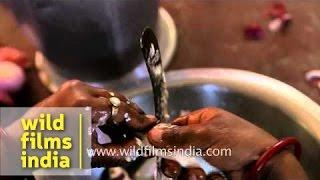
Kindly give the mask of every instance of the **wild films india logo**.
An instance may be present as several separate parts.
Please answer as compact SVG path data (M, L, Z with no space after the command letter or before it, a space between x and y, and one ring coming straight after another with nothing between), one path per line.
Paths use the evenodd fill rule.
M65 114L60 114L57 119L52 119L52 114L42 114L37 118L32 119L22 118L21 123L24 131L20 140L21 140L22 151L21 154L22 168L52 168L70 168L70 164L71 162L70 157L59 153L59 151L69 151L72 147L72 138L68 136L62 138L55 136L46 137L43 135L43 131L55 131L58 133L65 130ZM46 155L41 157L38 156L28 155L26 150L28 147L32 150L38 149L46 151ZM82 114L80 114L80 119L82 119Z
M91 119L91 109L85 108L34 108L30 109L24 108L1 108L1 127L5 127L4 130L10 130L15 129L17 135L14 138L10 136L1 136L1 157L0 175L34 175L35 173L41 175L68 175L72 174L83 175L91 175L84 169L90 169L90 158L84 153L87 148L91 147L91 139L86 130L90 127Z

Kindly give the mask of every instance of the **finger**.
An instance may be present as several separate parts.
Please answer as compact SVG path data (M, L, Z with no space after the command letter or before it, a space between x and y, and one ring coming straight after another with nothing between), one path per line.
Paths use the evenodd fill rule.
M183 168L180 174L177 179L180 180L201 180L206 179L206 175L204 171L200 168Z
M126 112L120 107L116 115L107 112L101 111L97 112L93 118L96 122L98 118L98 123L97 123L100 128L105 134L109 135L113 141L114 142L122 142L128 138L130 138L134 137L137 133L138 132L145 132L155 125L157 121L155 117L153 116L144 115L138 114L132 114L138 112L134 111L133 113L129 112ZM114 108L116 107L111 107Z
M124 102L120 101L120 102L119 106L117 106L111 105L111 119L115 124L119 124L123 122L124 120L125 122L125 115L128 111L128 108Z
M157 124L157 120L155 116L151 115L147 115L141 114L133 109L129 109L128 114L126 115L124 115L127 126L131 129L135 131L144 132L150 129Z
M110 99L100 96L99 98L95 98L97 102L94 105L99 107L95 107L94 110L93 122L97 122L97 120L103 120L103 122L99 123L99 125L103 125L107 123L106 122L107 120L111 120L116 124L117 124L121 123L124 119L124 115L127 111L127 107L125 103L123 103L119 98L117 104L112 103L110 100ZM105 119L100 119L103 118Z
M123 124L127 127L134 131L144 131L148 130L155 125L156 125L157 121L156 117L152 115L148 115L142 114L134 107L130 106L125 103L121 101L117 116L113 118L115 119L113 120L120 124Z
M120 93L116 91L112 90L99 89L95 89L95 95L98 96L102 96L108 98L112 97L116 97L120 99L121 101L130 106L136 109L138 112L143 113L145 112L135 103L130 100L126 97Z
M115 103L112 104L110 108L112 110L104 111L99 111L95 113L93 118L103 132L109 135L114 142L123 142L125 139L133 137L136 131L142 131L147 128L151 128L151 126L155 125L156 121L149 117L146 117L139 114L135 110L131 109L123 102L119 100L119 102L115 107Z
M160 166L162 167L160 167L162 171L163 174L170 178L174 178L178 177L179 173L180 175L181 167L179 163L175 161L162 158L161 160L161 164Z
M115 105L111 103L112 120L117 124L119 124L126 120L129 121L139 119L137 120L141 120L138 118L139 115L137 111L129 106L124 102L123 101L119 101L120 104L116 106L113 106Z
M100 97L98 98L93 98L93 100L91 104L90 105L92 108L92 123L103 124L108 120L111 114L111 104L106 98Z
M173 120L172 123L173 125L184 126L188 125L188 115L184 115L186 116L181 116Z
M125 102L129 101L128 100L125 96L121 94L116 91L112 90L108 90L100 88L95 88L93 94L94 96L98 97L100 96L108 98L115 97L116 97L122 101Z
M139 114L143 114L144 116L145 113L137 104L131 101L127 101L127 104L132 108L136 110Z
M138 114L138 110L137 109L130 106L128 104L117 97L108 95L106 96L110 96L110 98L109 98L102 96L101 96L97 98L93 98L97 100L96 101L92 106L94 106L96 111L102 111L102 112L106 111L109 113L111 113L113 121L116 123L120 123L125 119L124 115L131 109L131 113L132 112L136 111ZM112 98L119 103L115 104L111 101L111 97ZM134 115L136 114L135 112Z
M112 98L110 97L115 97L117 98L125 104L123 105L129 106L129 107L134 109L140 114L145 114L144 112L136 103L132 102L127 98L123 95L115 91L111 90L107 90L99 88L94 88L93 90L92 88L93 94L96 97L104 97L108 99Z
M96 98L86 95L79 95L79 97L76 97L76 101L75 105L79 107L84 107L88 106L94 108L101 108L106 107L110 104L109 101L105 98Z
M97 110L103 110L110 109L111 105L110 101L106 98L102 97L97 97L99 98L91 98L93 99L93 103L92 103L91 107Z
M214 138L212 136L211 128L206 128L208 127L198 124L194 124L187 126L181 126L171 125L160 123L162 124L160 124L156 126L148 132L148 139L151 144L157 147L162 148L174 147L174 146L182 148L186 148L192 146L194 146L198 148L205 149L214 143ZM198 140L201 139L201 141Z
M193 124L198 124L202 123L207 122L215 118L219 115L221 114L221 110L217 108L204 108L199 110L191 112L190 114L176 118L177 119L173 120L172 124L183 126Z
M106 89L98 88L92 88L91 91L92 95L96 97L107 97L105 98L110 97L109 93Z
M72 80L68 83L65 84L67 85L63 87L68 87L68 85L79 91L85 92L86 93L90 95L94 95L96 91L97 90L102 88L98 88L84 82L77 80Z
M180 118L175 119L172 123L172 124L183 125L196 124L200 124L201 120L201 118L200 118L202 113L204 112L200 111L195 111L194 113L190 113L189 115L184 116Z
M153 127L158 123L158 119L153 115L147 114L149 115L140 115L144 117L143 123L140 124L140 127L136 128L143 131L146 130L148 131L149 130Z
M109 93L111 96L117 97L122 101L126 103L128 100L128 98L116 91L110 90Z

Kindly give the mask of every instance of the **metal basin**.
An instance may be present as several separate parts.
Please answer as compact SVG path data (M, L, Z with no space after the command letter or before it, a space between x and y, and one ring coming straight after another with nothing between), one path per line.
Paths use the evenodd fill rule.
M320 176L320 107L314 102L300 92L288 85L271 78L251 72L231 69L191 69L187 70L174 71L167 73L168 88L170 93L169 106L172 117L176 117L181 110L195 110L203 107L214 106L225 109L238 115L257 125L279 138L287 136L294 136L298 138L302 144L303 148L302 163L310 178L315 179ZM125 85L132 88L124 92L127 96L131 97L133 101L140 105L146 112L153 113L153 97L149 81L145 80Z

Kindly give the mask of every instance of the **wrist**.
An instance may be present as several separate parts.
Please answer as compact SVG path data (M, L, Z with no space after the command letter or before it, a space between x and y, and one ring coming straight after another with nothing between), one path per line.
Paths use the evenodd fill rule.
M285 150L280 152L270 159L270 161L266 164L265 168L261 171L261 173L258 178L258 179L265 180L273 180L294 179L298 179L302 180L307 179L307 177L304 171L299 162L293 154L289 150Z
M250 170L248 174L249 174L249 178L253 180L259 179L260 176L261 178L262 171L265 170L265 175L267 171L268 172L266 169L266 165L274 158L273 162L274 161L278 159L274 157L287 150L289 146L292 146L294 151L294 155L299 159L301 154L301 145L298 140L294 137L287 137L282 139L278 142L272 146L267 149L253 165ZM286 156L284 157L289 157L290 162L287 167L282 165L286 163L283 163L281 160L280 165L281 165L277 170L277 172L282 173L278 175L286 175L283 177L287 177L285 176L291 174L285 174L287 173L287 169L291 169L290 168L294 171L303 171L298 161L294 158L290 158L292 156ZM270 163L272 164L276 164L274 165L279 166L276 161L276 163ZM284 158L279 158L282 160L287 160L287 158L283 159ZM274 166L272 166L272 168L270 172L274 172L272 170ZM292 162L292 166L295 168L291 168L291 164ZM277 156L279 157L277 158L281 157L283 156ZM267 175L262 176L263 177Z
M287 150L285 150L277 154L271 159L270 160L262 170L260 176L259 174L259 179L269 179L270 175L275 173L276 170L277 172L277 169L276 169L279 164L288 163L286 162L291 161L291 157L289 156L294 156Z

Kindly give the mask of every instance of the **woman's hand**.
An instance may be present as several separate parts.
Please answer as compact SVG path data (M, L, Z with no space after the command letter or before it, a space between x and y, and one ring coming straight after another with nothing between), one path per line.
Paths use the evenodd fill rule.
M58 91L37 105L37 107L92 107L92 125L93 129L92 136L92 150L99 149L106 152L111 151L116 153L113 155L109 155L100 156L96 155L92 157L92 167L108 166L108 167L124 165L130 161L135 160L131 157L125 157L120 155L120 149L128 149L139 145L140 141L136 136L136 133L142 133L148 130L156 124L156 118L150 115L146 115L136 104L130 101L122 95L116 92L90 86L78 80L72 80L63 84ZM98 142L99 136L103 136L101 132L106 133L111 142ZM119 104L116 108L112 103L111 98L119 100ZM116 113L111 110L114 108L118 109Z
M173 147L186 148L193 146L201 149L205 152L209 149L223 149L230 148L232 152L230 156L208 156L209 154L203 158L212 165L217 167L220 169L229 173L233 179L242 179L244 175L244 169L252 162L258 159L260 154L265 151L266 148L273 145L277 142L277 139L258 127L243 119L235 115L220 109L214 108L205 108L193 112L185 116L173 120L172 124L176 126L171 127L161 126L155 126L148 134L148 138L151 144L159 148L166 148ZM171 172L169 167L175 166L174 168L170 168L178 172L177 168L173 161L167 160L163 164L163 169L165 174L176 176L179 174ZM184 169L185 173L180 173L179 177L180 177L187 173L197 178L205 177L203 173L196 169Z

